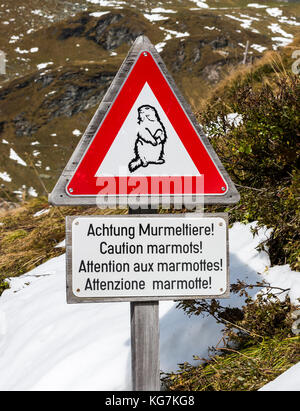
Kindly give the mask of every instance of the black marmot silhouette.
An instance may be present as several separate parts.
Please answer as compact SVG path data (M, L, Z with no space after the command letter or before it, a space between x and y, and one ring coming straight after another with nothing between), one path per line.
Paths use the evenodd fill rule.
M138 122L137 137L134 149L135 158L129 163L128 167L130 172L133 172L140 167L146 167L150 164L161 164L165 163L164 156L164 147L167 137L166 130L159 117L157 110L153 107L149 105L144 105L138 108Z

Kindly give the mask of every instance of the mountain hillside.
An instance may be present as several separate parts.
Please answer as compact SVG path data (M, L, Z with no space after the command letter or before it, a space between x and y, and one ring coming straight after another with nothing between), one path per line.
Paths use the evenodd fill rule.
M69 158L135 38L142 34L147 35L156 46L182 92L195 109L208 94L229 72L243 61L246 44L249 40L247 63L255 62L267 50L277 49L290 43L299 28L300 5L296 3L265 1L263 5L246 1L176 1L172 2L83 0L79 2L51 0L46 1L30 0L26 3L18 0L0 4L0 27L1 49L6 55L6 74L0 75L0 167L1 197L14 201L18 198L46 193L51 190Z
M299 338L300 252L299 157L300 117L299 2L276 1L259 3L229 0L177 1L171 2L91 0L78 1L27 1L28 7L21 0L0 5L1 46L7 55L6 73L0 80L0 389L17 390L123 390L130 389L129 309L127 304L65 304L65 217L79 215L126 215L129 209L110 209L50 206L46 195L52 188L88 124L135 38L145 33L156 46L185 96L192 105L198 120L241 195L241 201L233 206L206 206L206 212L229 212L230 296L227 300L203 299L160 303L160 338L162 381L165 390L210 391L299 390L300 350ZM159 209L160 214L183 211Z

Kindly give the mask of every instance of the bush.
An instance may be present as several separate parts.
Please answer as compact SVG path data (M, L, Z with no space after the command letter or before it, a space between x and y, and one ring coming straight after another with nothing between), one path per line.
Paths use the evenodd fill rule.
M299 198L300 176L299 169L300 139L300 76L295 76L284 67L286 57L273 56L261 59L262 61L247 71L238 72L216 90L198 117L222 162L240 191L241 201L236 206L225 208L229 213L231 223L238 221L246 223L257 221L257 228L253 230L254 236L260 227L273 228L270 238L258 247L269 252L271 265L288 264L295 270L300 270L300 212ZM231 291L246 297L244 307L223 307L219 300L206 300L184 301L177 305L189 315L212 315L217 322L224 324L224 349L213 349L213 357L196 367L188 363L180 364L179 372L167 374L163 379L168 390L201 390L205 391L226 390L256 390L279 375L300 359L299 337L293 337L291 332L292 322L291 315L293 308L289 299L281 300L273 295L273 290L269 287L265 293L259 293L255 301L248 296L247 288L264 287L260 282L252 286L239 281L231 286ZM232 113L236 113L235 119L240 121L233 121ZM279 293L287 290L274 290ZM219 211L220 207L211 208Z
M2 278L0 276L0 297L5 290L10 288L9 283Z
M210 137L213 145L227 170L236 184L241 194L241 200L238 206L231 209L231 221L242 221L246 223L257 220L259 226L265 226L273 229L271 237L262 247L268 246L272 265L289 263L294 270L300 270L300 213L299 196L300 176L299 169L300 147L300 77L287 73L276 75L273 79L258 87L255 82L255 71L252 76L248 75L247 80L237 80L227 87L224 98L212 98L205 111L199 114L200 120ZM236 125L227 115L231 113L238 113L243 121Z
M232 391L243 391L256 390L275 378L300 360L300 337L294 337L291 330L292 324L292 312L294 308L287 297L282 301L272 293L275 291L280 293L286 290L266 288L264 292L260 292L255 300L249 297L247 289L255 287L263 287L264 284L249 285L239 282L233 286L231 291L246 296L245 305L241 308L222 307L219 301L214 300L210 303L204 300L192 301L186 301L179 303L178 307L183 308L188 315L211 315L220 323L224 324L224 334L223 339L224 347L211 349L213 356L209 359L202 359L196 356L193 359L202 361L201 365L192 365L187 362L180 364L177 372L167 373L162 378L167 390Z

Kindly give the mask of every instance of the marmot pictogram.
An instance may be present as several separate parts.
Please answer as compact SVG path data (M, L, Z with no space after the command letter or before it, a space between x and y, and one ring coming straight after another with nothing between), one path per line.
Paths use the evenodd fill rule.
M130 172L133 172L140 167L146 167L150 164L161 164L165 163L164 156L164 147L167 137L166 130L159 117L157 110L153 107L149 105L144 105L138 108L138 120L137 137L134 149L135 158L128 165Z

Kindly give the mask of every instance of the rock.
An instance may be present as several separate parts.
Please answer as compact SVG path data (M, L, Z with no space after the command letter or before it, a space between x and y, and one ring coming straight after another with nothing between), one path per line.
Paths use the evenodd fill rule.
M173 64L173 71L176 72L180 70L186 57L185 50L185 43L183 42L182 41L179 45L179 47L176 52L176 58Z

